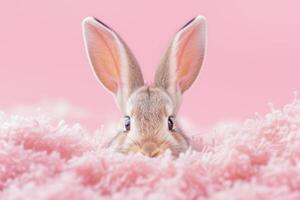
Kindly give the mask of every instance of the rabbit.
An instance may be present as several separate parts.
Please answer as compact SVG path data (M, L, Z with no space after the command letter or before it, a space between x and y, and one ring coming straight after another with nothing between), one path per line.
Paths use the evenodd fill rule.
M96 78L108 91L114 95L117 105L123 116L120 125L116 134L111 141L110 146L113 150L126 154L131 154L140 153L149 157L156 157L162 155L165 151L169 150L174 157L178 157L180 153L185 152L189 147L189 139L182 131L176 119L183 93L190 87L197 77L203 62L206 46L206 19L202 16L197 16L181 28L176 34L160 63L155 74L154 83L148 85L145 84L141 70L136 59L129 48L118 34L111 28L94 17L88 17L84 19L82 23L85 48L88 56L89 63Z

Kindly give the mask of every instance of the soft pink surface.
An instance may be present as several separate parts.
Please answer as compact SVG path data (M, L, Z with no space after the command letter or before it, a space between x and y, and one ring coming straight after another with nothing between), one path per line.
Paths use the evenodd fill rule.
M139 155L125 156L112 152L104 147L108 137L111 137L111 133L103 131L92 133L88 132L78 124L73 126L68 125L63 122L55 123L44 116L26 117L0 115L0 199L11 200L23 199L45 200L124 199L239 199L300 199L300 101L296 100L281 110L273 109L266 115L247 120L242 125L225 123L206 133L199 133L192 138L194 150L190 150L179 158L174 160L168 152L161 157L153 159Z
M290 94L295 90L300 90L300 55L300 23L299 0L280 1L266 0L239 1L235 0L220 1L216 0L192 0L188 1L172 0L154 0L148 1L132 0L128 1L120 0L88 0L84 1L64 0L38 1L10 0L0 2L0 89L1 93L0 106L2 110L20 104L31 105L45 100L63 98L75 105L87 108L93 116L86 121L94 127L104 122L107 117L104 113L111 113L112 117L118 113L111 96L102 88L97 83L92 75L84 50L81 32L81 20L88 15L94 15L116 30L127 42L139 60L147 80L151 81L154 70L174 33L190 19L197 15L203 15L207 17L208 23L208 43L207 55L203 69L198 80L185 95L181 112L182 116L186 116L203 126L208 127L220 120L229 119L243 119L250 116L256 111L263 113L267 111L265 107L266 102L271 101L276 105L281 106L290 99Z

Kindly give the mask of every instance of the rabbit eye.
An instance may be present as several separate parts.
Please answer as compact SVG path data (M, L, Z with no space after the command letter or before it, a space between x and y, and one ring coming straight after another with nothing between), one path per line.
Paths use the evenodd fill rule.
M168 129L171 131L175 131L175 120L174 116L169 116L168 121Z
M124 132L126 132L130 130L130 117L129 116L125 116L124 119Z

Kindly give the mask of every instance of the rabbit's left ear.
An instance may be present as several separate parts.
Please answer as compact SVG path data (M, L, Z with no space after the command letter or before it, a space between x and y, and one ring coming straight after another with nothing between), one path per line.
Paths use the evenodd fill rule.
M83 32L85 44L91 66L99 82L116 97L119 107L123 110L127 100L131 93L139 87L143 85L144 83L143 77L139 66L134 56L118 34L106 25L94 17L87 17L83 22Z
M188 89L192 84L196 78L199 72L203 62L205 52L206 40L206 21L204 17L198 16L186 24L176 35L166 53L163 58L159 67L156 72L155 77L155 85L163 88L173 95L177 96L178 88L180 95Z

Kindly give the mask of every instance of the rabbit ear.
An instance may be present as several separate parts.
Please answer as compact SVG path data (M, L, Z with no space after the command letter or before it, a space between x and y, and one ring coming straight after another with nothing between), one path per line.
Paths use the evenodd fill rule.
M206 41L206 21L204 17L198 16L187 23L176 35L166 53L163 58L159 67L156 72L155 77L155 82L156 86L161 87L167 90L171 93L178 92L178 88L181 94L187 90L192 84L196 78L200 70L203 60L205 51Z
M137 62L135 58L127 46L117 34L113 30L103 23L97 19L93 17L87 17L83 22L83 32L85 44L91 66L92 66L94 73L98 79L104 86L107 89L111 92L116 96L119 103L122 106L132 92L137 88L143 85L144 83L141 71Z

